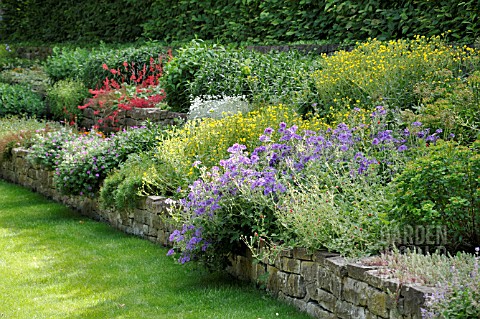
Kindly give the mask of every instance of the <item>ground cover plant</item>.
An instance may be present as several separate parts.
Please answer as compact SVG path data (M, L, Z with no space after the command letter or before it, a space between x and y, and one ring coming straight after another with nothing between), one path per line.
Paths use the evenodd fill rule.
M171 259L165 256L166 249L135 237L126 235L104 224L86 219L66 207L45 199L23 188L0 181L0 274L2 278L0 314L8 318L97 318L101 317L118 318L280 318L308 318L292 307L275 300L256 290L253 286L233 281L224 274L210 274L194 267L180 269Z

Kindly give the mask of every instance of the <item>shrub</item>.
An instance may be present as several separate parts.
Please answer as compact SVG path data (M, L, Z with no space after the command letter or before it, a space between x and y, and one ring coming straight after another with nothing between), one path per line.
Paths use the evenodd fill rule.
M123 67L125 72L131 72L130 76L125 75L120 69L111 69L104 63L103 69L108 70L114 77L119 78L121 82L107 77L102 88L97 90L88 90L94 96L84 105L78 106L78 109L83 110L87 108L93 109L93 114L99 118L94 126L95 129L101 129L106 131L119 130L118 122L118 118L121 113L135 108L149 108L158 107L167 108L168 106L162 102L165 98L165 92L158 84L160 78L162 74L161 60L159 64L151 57L147 73L147 68L145 64L142 70L137 73L137 70L133 67L129 69L128 63L124 62ZM133 84L127 84L130 80Z
M130 154L125 162L120 164L118 168L109 173L102 186L99 193L101 204L104 207L113 207L117 210L126 210L135 208L138 201L143 194L140 193L144 173L154 164L155 159L152 154L148 152L142 153L135 152L135 153Z
M88 90L82 83L77 80L60 80L47 90L47 98L49 109L52 114L54 119L59 120L63 120L67 123L77 122L77 119L81 119L83 114L78 108L78 106L82 105L85 99L88 95Z
M395 180L395 200L396 208L392 212L391 217L406 225L439 225L447 228L447 247L453 251L460 249L470 250L474 247L480 246L480 234L478 226L480 222L480 158L479 154L480 144L478 140L469 147L459 145L453 142L442 142L428 148L428 152L408 164L405 169Z
M8 115L24 115L42 117L46 112L45 104L39 95L31 91L30 88L20 85L11 85L3 83L0 83L0 117Z
M435 72L445 69L451 70L454 77L464 76L471 71L471 60L477 65L478 59L476 54L461 48L453 48L447 45L438 37L427 39L423 37L417 37L413 40L402 40L383 42L376 40L371 40L359 45L350 52L340 51L329 57L325 57L322 69L316 71L311 75L315 84L309 93L315 100L314 112L324 115L334 110L350 108L360 105L370 107L380 104L387 103L391 108L404 109L412 109L419 103L414 93L415 84L424 81L433 81Z
M203 42L196 40L178 50L177 54L165 67L165 75L162 79L161 84L167 92L167 101L173 109L184 112L188 110L193 99L198 98L225 96L245 96L250 102L270 104L289 103L295 98L295 103L306 103L297 92L309 84L308 72L312 70L318 66L318 62L313 55L302 55L297 52L276 53L272 52L265 54L249 50L228 48L218 45L209 45Z
M456 139L464 144L472 143L480 134L480 70L475 71L465 78L454 77L450 70L440 70L435 72L433 78L429 81L424 81L416 84L414 92L418 97L420 104L414 112L406 110L403 115L404 120L408 122L417 121L421 122L428 127L435 129L441 128L451 134L455 135Z

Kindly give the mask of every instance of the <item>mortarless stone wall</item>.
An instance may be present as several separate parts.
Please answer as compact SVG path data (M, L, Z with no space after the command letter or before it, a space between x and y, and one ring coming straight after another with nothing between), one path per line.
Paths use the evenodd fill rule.
M239 279L260 283L273 295L292 304L316 318L327 318L378 319L382 318L401 319L414 319L421 318L420 309L424 302L425 294L433 292L433 288L411 285L402 285L395 279L389 279L384 273L382 268L350 263L340 256L324 251L318 251L311 253L304 249L295 249L282 252L273 262L266 261L254 263L251 254L246 250L244 255L231 255L232 264L227 270ZM63 196L54 189L53 173L28 162L25 157L28 151L15 148L11 159L0 162L0 178L25 186L35 191L78 210L85 216L106 222L121 231L139 236L161 245L169 246L168 238L174 227L168 221L166 198L158 196L151 196L138 203L137 208L127 212L100 209L97 200L78 196Z

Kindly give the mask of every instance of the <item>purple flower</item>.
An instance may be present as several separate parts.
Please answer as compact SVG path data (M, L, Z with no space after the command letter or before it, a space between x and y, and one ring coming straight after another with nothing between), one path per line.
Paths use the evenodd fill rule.
M374 138L372 141L372 145L378 145L380 141L378 138Z
M264 134L269 135L273 133L275 131L271 128L269 127L264 130Z
M167 253L167 256L171 256L175 253L174 249L170 249Z
M423 126L422 125L422 123L418 121L416 121L412 123L412 126L417 127Z
M402 152L408 149L409 148L405 145L400 145L402 146L399 146L397 150L400 152Z

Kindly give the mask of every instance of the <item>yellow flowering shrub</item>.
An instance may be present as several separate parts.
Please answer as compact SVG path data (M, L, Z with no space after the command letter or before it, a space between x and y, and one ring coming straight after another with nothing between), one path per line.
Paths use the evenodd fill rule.
M244 115L240 113L220 119L205 118L200 120L189 121L181 128L172 129L167 136L160 141L154 156L157 164L152 166L143 176L143 192L147 194L160 193L172 193L179 187L183 187L198 176L199 171L193 164L199 160L203 166L211 167L219 164L220 160L228 157L227 149L235 143L239 143L247 146L247 150L252 151L259 143L259 138L267 127L277 128L282 121L290 125L297 125L300 130L319 130L328 128L323 119L316 116L311 116L307 119L303 119L290 107L281 104L252 111Z
M323 68L312 73L312 77L315 84L313 95L317 99L312 109L323 116L335 110L352 108L358 106L365 106L369 107L381 104L387 104L391 107L404 109L412 107L416 102L413 90L415 84L421 81L434 78L435 72L444 69L451 70L456 77L462 76L479 65L478 55L473 48L463 47L455 48L444 43L440 37L425 38L421 35L412 40L398 40L385 42L374 39L358 45L351 51L340 51L332 56L324 56Z

